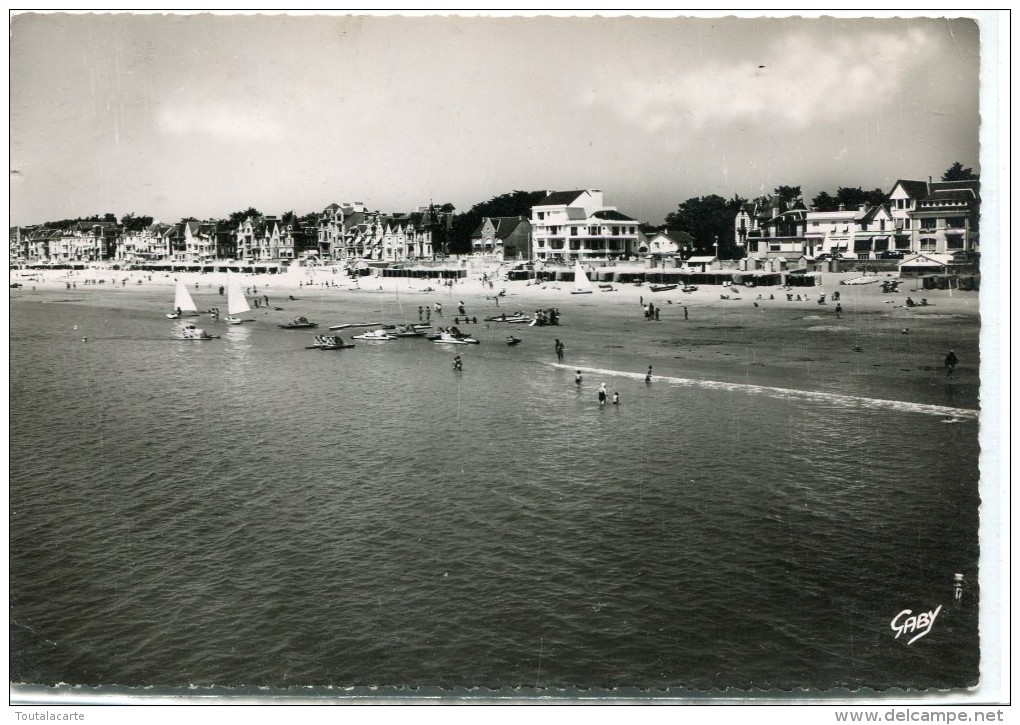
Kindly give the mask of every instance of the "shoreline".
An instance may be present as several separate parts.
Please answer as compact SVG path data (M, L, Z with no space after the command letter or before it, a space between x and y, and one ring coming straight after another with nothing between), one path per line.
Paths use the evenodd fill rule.
M585 295L571 295L571 284L497 280L491 289L478 278L462 278L450 286L415 278L346 277L338 272L302 269L298 274L240 275L242 288L257 289L260 300L270 301L244 316L255 326L276 329L276 323L301 315L320 323L320 328L357 320L377 320L389 324L418 322L418 306L431 308L433 326L457 325L483 341L483 347L499 344L512 332L525 340L516 350L521 361L555 361L554 339L562 339L566 347L565 364L596 369L644 371L652 364L657 375L730 384L745 384L973 410L979 410L979 292L917 289L915 280L902 280L900 293L882 293L880 283L840 285L860 274L822 274L822 285L806 288L701 286L696 292L650 292L647 285L620 284ZM177 278L186 282L199 310L227 307L218 290L227 277L221 273L147 273L92 269L82 271L14 270L9 278L26 286L8 291L11 304L31 302L83 304L162 317L171 307ZM561 325L541 327L481 322L485 317L518 311L528 314L550 307L560 309ZM947 379L941 363L950 348L961 358L954 379ZM453 323L460 300L478 324ZM651 302L660 310L659 320L645 320L642 305ZM838 290L843 314L837 317L831 295ZM907 296L928 306L907 308ZM876 281L895 278L886 274L874 276ZM442 306L442 318L434 312L436 302ZM817 304L823 293L827 304Z

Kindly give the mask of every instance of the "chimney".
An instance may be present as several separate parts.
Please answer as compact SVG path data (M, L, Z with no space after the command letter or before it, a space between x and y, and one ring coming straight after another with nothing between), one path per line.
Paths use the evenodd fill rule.
M844 203L840 203L838 209L840 212L845 211L845 205Z
M927 193L930 195L932 192L932 177L930 176L928 177L927 188Z
M859 211L862 212L867 212L869 208L869 204L865 202L866 203L861 203L859 206Z

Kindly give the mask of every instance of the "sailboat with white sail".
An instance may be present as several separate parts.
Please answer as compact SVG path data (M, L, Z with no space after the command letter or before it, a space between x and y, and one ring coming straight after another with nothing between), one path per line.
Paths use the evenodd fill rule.
M183 282L179 280L176 286L174 305L174 312L165 315L171 319L177 319L187 314L194 315L198 314L197 307Z
M593 294L593 287L586 273L582 267L579 261L576 261L574 269L574 288L571 293L574 294Z
M240 280L233 277L228 270L227 291L227 316L224 320L229 324L240 325L243 321L238 315L251 310L240 284Z

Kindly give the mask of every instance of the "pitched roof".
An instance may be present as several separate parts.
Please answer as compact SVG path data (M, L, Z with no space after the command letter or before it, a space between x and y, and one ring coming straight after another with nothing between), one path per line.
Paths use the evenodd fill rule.
M655 236L664 236L666 237L678 245L693 244L695 240L691 234L681 230L667 230L658 232Z
M971 194L970 198L978 197L980 189L980 180L967 180L931 182L931 190L929 194L929 181L899 179L893 188L897 185L902 186L909 196L916 199L923 199L937 193L944 193L948 191L956 191L965 190Z
M569 205L583 194L587 193L586 190L576 190L572 191L549 192L543 199L532 205L534 206L550 206Z
M519 217L503 217L495 218L496 228L496 237L500 239L507 239L524 221Z
M632 218L621 213L615 210L601 210L593 213L593 216L597 218L609 220L626 221L637 221Z

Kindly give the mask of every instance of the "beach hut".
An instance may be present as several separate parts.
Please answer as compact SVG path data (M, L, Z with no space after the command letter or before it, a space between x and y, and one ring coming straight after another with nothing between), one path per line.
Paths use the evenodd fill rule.
M946 273L953 260L949 255L925 252L913 254L904 258L898 265L900 278L913 278L934 275L942 275Z
M686 271L704 273L710 270L717 270L721 268L720 259L716 256L693 256L685 261L685 265Z

